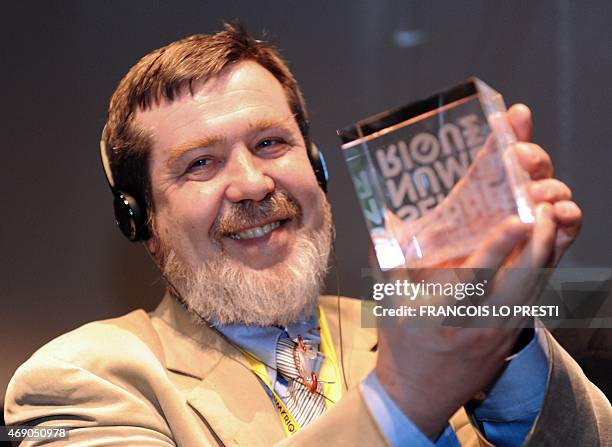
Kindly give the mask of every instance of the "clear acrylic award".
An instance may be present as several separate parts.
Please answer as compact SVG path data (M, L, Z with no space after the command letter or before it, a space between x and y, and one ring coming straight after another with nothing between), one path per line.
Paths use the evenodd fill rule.
M534 217L526 186L528 177L519 164L514 151L509 150L517 141L505 115L506 109L502 95L477 78L473 77L453 88L415 103L367 118L338 131L342 144L342 149L374 247L379 266L384 270L400 266L415 267L457 267L496 226L511 215L518 215L523 222L532 223Z

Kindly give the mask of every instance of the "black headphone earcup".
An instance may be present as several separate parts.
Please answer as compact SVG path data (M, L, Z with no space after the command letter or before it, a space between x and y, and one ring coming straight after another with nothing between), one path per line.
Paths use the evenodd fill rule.
M327 189L328 175L327 167L323 153L319 150L315 144L311 142L308 148L308 157L315 174L318 183L324 192L327 193Z
M131 241L139 241L148 239L148 229L146 223L146 219L136 201L132 196L120 192L114 194L114 200L113 205L117 223L122 233Z

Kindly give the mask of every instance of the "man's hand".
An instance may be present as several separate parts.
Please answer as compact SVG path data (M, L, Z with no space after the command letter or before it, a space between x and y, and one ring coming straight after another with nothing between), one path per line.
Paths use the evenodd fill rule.
M528 142L531 137L532 124L531 113L528 107L522 104L517 104L509 109L508 118L520 143L516 147L517 155L522 166L529 174L532 181L529 187L529 192L535 204L548 204L546 213L550 213L557 228L557 232L553 255L548 266L553 266L557 264L563 254L574 241L580 229L582 221L582 214L580 208L572 200L572 194L570 188L562 182L553 178L553 166L549 155L539 146Z
M376 373L385 389L407 416L430 438L435 439L454 412L480 391L488 388L502 370L521 329L467 328L439 327L426 329L398 327L379 330L379 350ZM531 303L540 293L543 281L541 268L554 266L576 237L580 228L582 217L580 209L571 199L571 190L561 181L554 179L551 159L542 148L529 142L532 127L531 114L527 107L519 104L508 110L508 119L520 143L515 148L519 161L532 180L528 187L536 209L535 223L531 226L523 223L515 216L503 222L460 267L497 269L510 266L517 268L510 276L499 272L488 288L487 302L495 304L523 305ZM402 275L399 271L391 275Z

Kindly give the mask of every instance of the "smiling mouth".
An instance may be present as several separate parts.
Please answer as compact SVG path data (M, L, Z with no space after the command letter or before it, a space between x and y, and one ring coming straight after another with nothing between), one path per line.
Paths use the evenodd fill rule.
M235 233L230 233L229 236L231 239L238 240L245 240L252 239L264 236L270 233L279 227L285 221L276 221L264 225L252 228Z

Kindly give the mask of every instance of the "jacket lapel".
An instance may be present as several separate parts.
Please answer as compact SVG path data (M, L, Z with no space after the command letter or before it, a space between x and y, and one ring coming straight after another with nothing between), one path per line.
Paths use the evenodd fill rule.
M187 403L202 417L211 432L226 446L237 445L269 445L285 437L275 409L265 390L264 386L250 369L244 356L233 346L211 328L197 324L179 302L167 295L153 314L153 322L159 334L165 352L167 369L199 379L198 383L186 396Z
M334 343L337 358L345 372L346 379L350 388L357 385L375 366L377 337L375 328L361 328L361 300L342 297L338 300L338 296L322 296L320 302L327 316L327 321ZM340 325L342 330L340 335Z
M226 356L217 365L193 390L188 397L188 403L206 420L208 424L225 445L258 445L267 446L284 438L284 434L271 400L265 392L263 386L252 372L242 364Z

